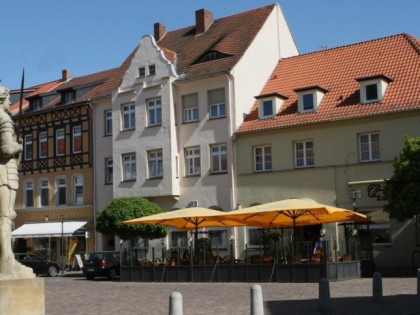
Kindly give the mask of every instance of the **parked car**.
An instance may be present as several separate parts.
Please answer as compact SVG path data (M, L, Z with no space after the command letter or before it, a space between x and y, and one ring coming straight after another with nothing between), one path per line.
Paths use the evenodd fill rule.
M112 280L116 278L120 275L120 252L94 252L89 254L85 255L85 259L82 270L84 275L88 279L93 279L96 277L106 277Z
M56 263L43 259L36 255L28 253L15 253L15 259L25 266L32 268L34 273L37 275L43 275L41 274L47 275L51 277L55 277L59 273L60 269Z

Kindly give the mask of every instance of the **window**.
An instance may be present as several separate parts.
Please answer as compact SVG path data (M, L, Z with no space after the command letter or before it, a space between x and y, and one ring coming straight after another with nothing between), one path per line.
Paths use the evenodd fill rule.
M389 84L393 79L385 75L379 74L381 75L376 75L368 77L360 78L356 79L360 85L360 101L365 104L373 102L379 102L383 100L386 91Z
M74 126L72 130L72 152L75 153L81 153L82 151L82 128L79 124L78 126Z
M40 182L40 203L40 207L48 207L49 205L49 183L48 179L41 179Z
M47 131L43 131L39 133L39 158L46 158L48 154L48 136Z
M228 244L227 239L228 241L227 234L227 230L225 229L211 229L209 232L209 236L211 241L211 245L213 249L226 249L228 248Z
M105 135L112 135L112 110L108 110L104 112L105 120Z
M123 164L123 180L126 181L135 180L136 178L136 155L134 154L127 154L122 156Z
M215 145L211 146L211 167L212 173L218 173L227 172L227 148L226 144L222 144L224 145Z
M260 172L271 171L272 169L272 153L271 146L260 146L254 148L254 171L256 172Z
M192 94L190 95L186 95L182 97L182 101L184 113L184 122L187 123L197 121L199 120L198 98L198 94Z
M33 110L41 109L42 107L42 99L43 98L40 97L30 100L31 105Z
M225 103L225 93L224 89L219 89L217 90L209 91L208 93L209 105L210 115L210 119L220 118L226 116Z
M359 143L360 161L363 162L377 161L380 160L380 152L379 133L371 133L367 134L363 134L359 135Z
M113 183L113 160L112 158L109 158L105 159L105 182L106 184L110 184Z
M64 104L73 103L75 100L75 92L73 91L68 91L70 92L65 92L64 95Z
M84 187L83 181L84 181L83 175L79 174L80 175L75 175L73 178L73 199L74 205L83 205L84 203L84 191L83 187Z
M162 116L161 99L154 99L148 101L148 110L149 126L161 125L162 121Z
M24 136L24 159L25 161L30 160L32 160L33 149L32 134L28 134Z
M149 65L148 69L149 71L148 75L151 76L155 75L156 73L156 68L154 64L153 65Z
M312 93L302 94L303 106L303 111L310 111L315 109L314 98L314 94Z
M170 242L171 248L188 248L188 232L184 231L171 231L170 234Z
M66 178L64 177L59 177L56 179L57 199L57 204L58 206L67 204L66 199L67 193L67 189Z
M63 129L60 129L56 130L56 154L57 156L61 156L65 154L65 130Z
M273 117L274 116L273 101L271 100L266 100L262 101L262 114L263 118Z
M143 65L141 68L140 66L138 70L139 76L140 77L145 77L146 75L146 69Z
M186 176L200 175L201 171L200 166L200 149L199 147L195 147L193 148L189 148L185 149L185 160Z
M253 248L259 247L261 246L263 237L263 230L261 229L249 227L247 228L247 232L248 244L247 242L248 247L255 247Z
M30 208L34 207L34 184L32 180L27 180L24 185L25 193L24 197L25 201L25 206L26 208Z
M122 106L123 124L123 130L135 129L135 108L134 104L126 104Z
M163 176L163 168L162 151L160 150L155 150L157 151L152 151L148 152L149 175L149 178L158 178Z
M313 141L302 141L300 142L295 142L295 167L299 168L304 167L309 167L314 166L314 150Z

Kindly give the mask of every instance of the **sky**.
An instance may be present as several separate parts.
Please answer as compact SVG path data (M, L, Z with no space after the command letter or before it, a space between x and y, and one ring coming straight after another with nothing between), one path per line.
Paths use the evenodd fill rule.
M275 0L165 0L154 1L134 0L74 0L70 1L56 0L2 0L1 11L2 34L0 48L0 84L11 89L20 89L23 68L25 71L25 87L52 81L61 78L62 69L70 69L73 77L87 75L120 66L138 44L144 35L153 34L153 25L157 22L165 24L168 31L195 25L195 11L204 8L212 12L214 20L220 18L275 3ZM356 43L402 33L408 33L420 39L420 0L278 0L301 54Z

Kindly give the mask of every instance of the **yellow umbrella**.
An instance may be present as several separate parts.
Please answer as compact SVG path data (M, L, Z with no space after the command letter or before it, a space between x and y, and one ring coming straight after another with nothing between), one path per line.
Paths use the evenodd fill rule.
M224 215L220 219L236 221L247 225L256 226L267 228L282 227L293 227L326 223L350 221L359 222L369 222L369 218L365 215L349 210L326 205L318 203L310 199L288 199L277 201L241 209L229 212Z
M187 208L181 209L143 217L122 222L125 224L146 224L171 226L181 230L195 230L195 241L197 241L198 235L198 229L208 227L226 227L246 225L235 220L220 218L226 212L200 207L191 207Z

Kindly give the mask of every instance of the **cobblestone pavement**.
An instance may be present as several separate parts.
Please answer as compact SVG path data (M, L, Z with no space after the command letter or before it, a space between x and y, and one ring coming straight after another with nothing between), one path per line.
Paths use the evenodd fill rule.
M253 283L148 283L109 281L100 279L92 281L87 280L80 275L72 275L51 278L45 277L46 299L46 315L83 315L98 314L105 315L110 314L126 315L135 314L168 315L169 297L172 292L181 292L183 301L183 315L235 315L250 314L250 291ZM417 278L386 278L382 279L383 287L383 300L375 303L372 298L372 279L365 278L330 283L331 309L333 315L350 314L363 315L367 314L396 315L420 315L420 296L417 296ZM319 285L315 283L261 283L265 311L264 315L299 314L321 314L319 310Z

